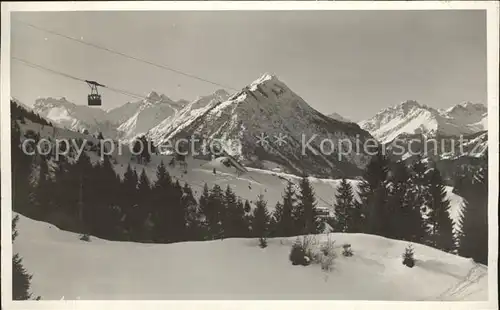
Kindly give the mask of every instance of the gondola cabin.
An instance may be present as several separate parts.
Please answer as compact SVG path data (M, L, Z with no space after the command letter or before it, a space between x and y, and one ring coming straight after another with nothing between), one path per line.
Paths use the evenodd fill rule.
M100 106L102 105L101 96L98 94L89 94L88 97L88 106Z
M97 86L106 87L98 82L86 80L87 83L91 89L91 93L88 96L88 106L101 106L102 104L101 96L98 92Z

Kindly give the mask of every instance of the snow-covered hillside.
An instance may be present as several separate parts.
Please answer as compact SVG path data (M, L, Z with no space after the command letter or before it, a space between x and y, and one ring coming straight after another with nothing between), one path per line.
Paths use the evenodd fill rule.
M384 109L370 119L359 122L360 127L368 131L382 143L387 143L402 135L409 134L423 134L452 136L467 135L479 132L487 129L487 107L481 104L475 104L468 102L460 104L446 110L439 110L420 104L414 100L410 100L394 106Z
M205 183L211 188L216 184L224 188L229 185L240 198L254 202L259 194L263 194L270 212L273 210L277 202L282 200L282 194L289 181L298 186L300 177L282 172L247 167L247 172L242 173L242 170L231 166L229 167L223 164L223 157L212 160L204 160L186 157L187 169L178 165L172 167L168 165L172 157L164 155L151 155L151 162L146 165L139 164L133 160L130 149L126 146L121 148L121 155L117 146L112 154L115 170L119 175L123 176L129 164L139 172L144 168L151 182L156 180L156 168L163 160L169 173L175 180L179 180L181 184L188 183L193 189L195 197L199 199ZM341 180L335 179L309 177L317 198L317 207L330 210L330 214L334 214L335 195L337 194L337 189ZM87 139L89 143L98 144L98 139L65 129L53 129L53 127L36 124L27 120L25 124L19 124L22 131L32 130L40 133L41 137L50 138L54 136L73 140L78 139ZM450 216L454 222L456 230L463 205L462 197L452 193L452 187L447 187L448 197L451 201ZM100 159L95 152L87 151L88 155L95 161ZM357 192L359 180L348 180Z
M31 291L45 300L134 299L313 299L340 300L396 300L429 301L444 300L459 301L466 300L485 301L488 297L488 268L467 259L414 243L416 266L410 269L403 265L401 255L408 243L370 235L333 233L328 236L336 242L334 250L338 256L334 261L332 272L322 271L319 265L293 266L287 258L295 238L269 238L267 247L261 250L256 239L229 239L199 242L187 242L171 244L146 244L126 242L112 242L92 237L90 242L81 241L77 234L60 230L56 227L21 216L16 228L19 234L13 246L13 251L22 255L24 267L33 275ZM345 257L340 254L344 243L350 243L355 256ZM328 235L317 235L318 245L327 240Z
M186 110L183 117L170 124L161 124L151 131L150 137L158 144L186 137L198 136L210 140L216 139L222 142L227 152L247 164L259 165L265 160L277 163L290 172L301 174L348 176L356 175L366 164L369 158L366 154L352 152L339 159L337 153L340 139L351 140L351 145L356 145L356 138L361 143L372 136L355 124L337 121L316 111L275 76L270 74L264 74L263 76L232 96L227 100L213 100L202 109ZM321 153L320 145L324 140L328 142ZM315 151L309 150L308 145Z

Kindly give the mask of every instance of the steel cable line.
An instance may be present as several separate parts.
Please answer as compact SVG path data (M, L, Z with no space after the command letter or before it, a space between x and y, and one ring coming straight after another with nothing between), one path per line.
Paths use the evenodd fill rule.
M50 72L54 74L60 75L64 77L72 79L77 81L86 82L85 80L62 72L47 68L43 66L12 56L12 59L16 60L30 67ZM146 97L126 91L108 86L103 86L103 88L107 88L111 91L122 94L127 96L134 97L140 99L147 99ZM326 200L318 195L316 195L317 198L330 207L334 207L331 203ZM248 177L257 183L262 184L249 175ZM197 184L198 187L203 188L203 186ZM237 195L235 195L240 198L244 198ZM277 191L276 188L272 190Z
M81 82L86 83L86 79L79 78L69 74L52 69L46 67L14 56L11 57L11 58L29 67L52 73L67 78ZM148 98L144 96L116 88L105 85L107 86L100 86L107 89L111 91L139 99L143 99L148 100Z
M25 25L34 29L67 39L85 45L111 53L117 55L140 62L162 69L170 71L181 75L201 81L227 89L238 91L239 89L232 87L203 78L196 75L184 72L180 70L169 67L165 65L159 64L134 56L129 55L122 52L99 45L91 42L83 41L79 39L50 30L34 25L29 23L14 19L15 22Z

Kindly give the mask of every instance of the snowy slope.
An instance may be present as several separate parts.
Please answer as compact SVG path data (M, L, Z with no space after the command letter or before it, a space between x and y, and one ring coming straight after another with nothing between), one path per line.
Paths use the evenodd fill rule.
M90 242L80 241L77 234L66 232L46 223L35 221L21 216L17 226L19 234L12 248L22 256L25 268L32 274L32 291L44 300L135 299L307 299L348 300L398 300L427 301L446 300L487 300L488 270L486 266L475 264L470 260L418 244L414 244L416 262L414 269L403 266L401 256L408 243L370 235L332 233L329 237L337 242L334 250L338 255L330 272L322 271L319 265L301 266L292 266L288 257L294 238L277 238L269 239L267 248L261 250L256 239L230 239L200 242L187 242L172 244L145 244L126 242L112 242L92 237ZM340 246L345 243L351 244L355 255L348 258L342 256ZM314 250L327 239L327 235L317 235L316 239L318 243Z
M397 137L408 134L427 134L431 135L438 134L449 136L455 136L471 134L481 131L487 130L487 107L481 104L463 103L446 110L439 110L420 104L415 101L410 100L383 110L370 119L358 123L360 127L368 131L382 143L389 143Z
M354 146L357 134L361 143L371 135L360 129L356 124L340 122L330 118L313 109L274 75L264 74L264 75L225 101L219 100L211 102L202 109L197 109L193 112L185 111L184 116L171 123L163 124L152 130L150 136L158 144L184 137L204 137L209 140L216 139L223 143L227 152L248 164L257 165L265 160L282 165L286 170L297 174L304 173L318 175L356 175L361 167L366 165L369 156L352 152L340 160L336 154L340 139L349 139ZM320 142L327 140L325 151L320 153ZM312 139L310 144L315 151L306 150L302 152L308 142ZM280 136L285 140L277 142Z

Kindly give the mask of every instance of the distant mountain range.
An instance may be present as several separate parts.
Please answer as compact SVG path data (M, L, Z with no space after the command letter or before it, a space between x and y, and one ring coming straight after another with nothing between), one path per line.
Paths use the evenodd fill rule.
M270 165L291 173L324 176L358 176L370 158L365 154L348 154L339 160L337 150L327 153L318 151L323 147L321 141L328 140L335 148L340 139L347 139L354 143L357 138L362 142L374 137L380 142L388 145L397 138L404 141L434 137L457 137L464 134L469 139L466 143L467 156L480 157L487 153L487 107L481 104L465 102L444 110L435 109L411 100L384 109L371 118L356 124L336 113L325 115L315 110L274 75L265 74L238 92L231 94L222 89L206 96L202 96L191 102L184 100L175 101L162 94L151 92L142 100L130 102L108 111L98 108L76 105L63 98L46 98L36 100L33 110L58 126L76 131L101 132L108 137L130 141L140 135L145 135L157 144L173 141L189 136L203 137L205 141L220 141L226 152L248 166L260 167ZM441 152L436 156L429 156L433 161L460 157L448 152ZM411 157L404 154L397 158L405 160ZM310 149L301 147L309 141ZM481 147L472 149L474 144L481 143Z
M368 131L382 143L387 143L402 135L414 134L456 136L473 134L482 131L487 130L487 107L481 104L467 102L456 105L446 110L440 110L420 104L415 101L409 100L397 105L384 109L371 118L358 123L360 127Z

